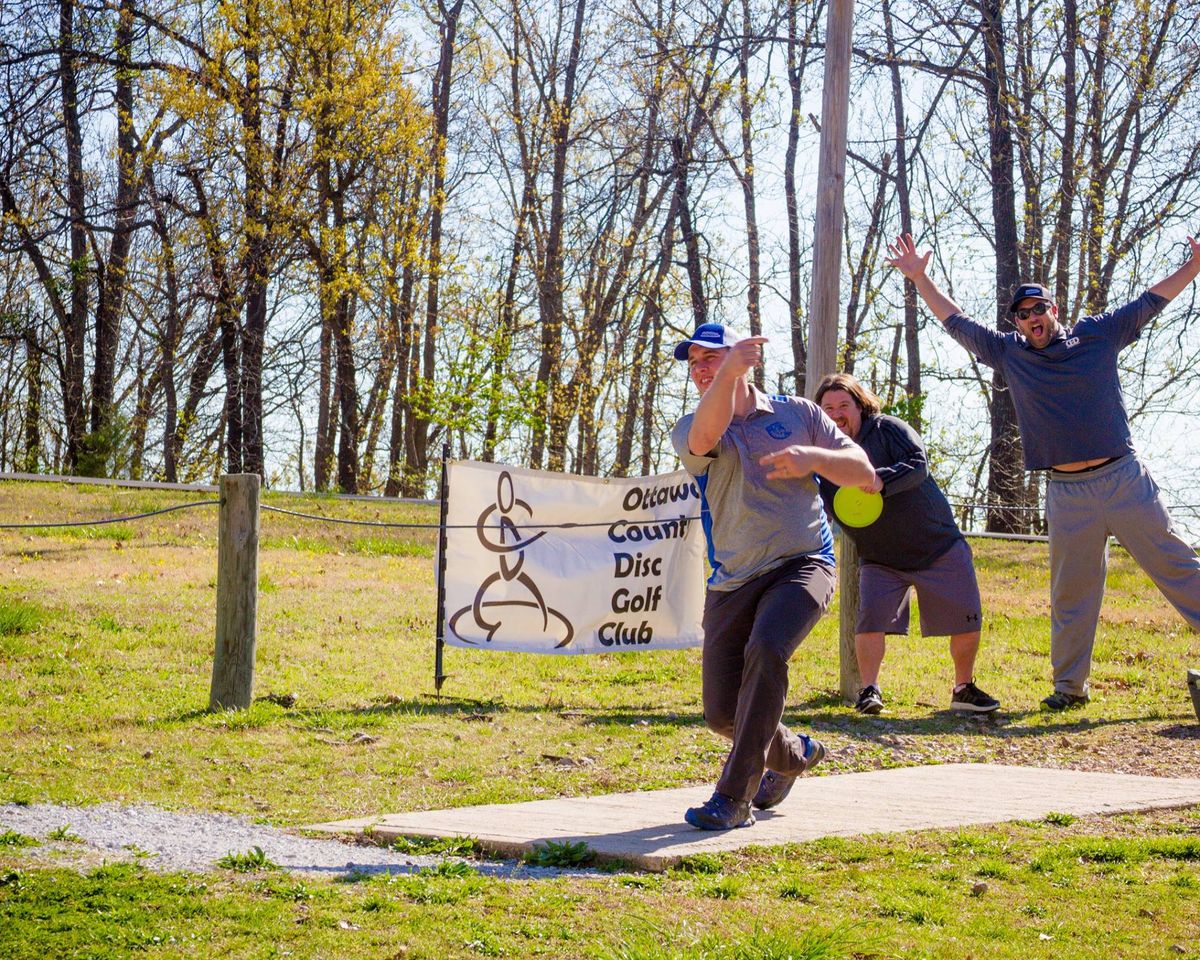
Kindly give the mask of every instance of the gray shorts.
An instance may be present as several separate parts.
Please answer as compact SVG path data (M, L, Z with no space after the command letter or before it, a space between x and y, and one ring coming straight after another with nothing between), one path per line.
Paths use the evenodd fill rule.
M860 568L860 598L856 633L908 634L911 588L915 588L918 602L921 632L923 636L950 636L978 631L981 627L981 601L970 548L965 538L923 570L903 571L878 564L863 563Z

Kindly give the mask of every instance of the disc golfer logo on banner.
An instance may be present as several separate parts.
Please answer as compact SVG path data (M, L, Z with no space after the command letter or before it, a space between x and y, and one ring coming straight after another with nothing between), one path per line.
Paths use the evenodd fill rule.
M699 518L701 502L698 488L685 471L660 476L610 479L573 476L501 465L454 461L448 465L444 638L447 644L484 649L562 654L681 648L702 643L704 540Z

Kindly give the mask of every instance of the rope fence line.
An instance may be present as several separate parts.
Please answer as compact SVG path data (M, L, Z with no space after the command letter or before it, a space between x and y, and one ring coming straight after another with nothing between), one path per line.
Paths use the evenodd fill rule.
M396 529L429 530L469 530L478 528L479 524L414 523L348 519L310 514L260 503L259 509L304 520L341 525ZM176 505L149 512L111 518L65 522L0 523L0 529L49 529L106 525L139 520L190 508L221 505L221 500L207 500ZM638 523L693 521L701 520L700 516L691 516L630 521L628 517L613 521L582 523L571 522L536 524L529 524L536 530L602 528L624 521ZM1049 542L1048 535L963 530L965 537L999 539L1021 542ZM959 506L974 509L992 509L988 504L959 501ZM1033 507L1001 507L996 508L1017 511L1041 510ZM502 524L485 524L486 529L504 529ZM1185 505L1175 509L1200 509L1200 505Z
M39 529L105 525L142 519L195 507L221 505L221 500L208 500L176 505L149 512L126 516L96 520L68 522L52 522L9 524L0 524L0 529Z

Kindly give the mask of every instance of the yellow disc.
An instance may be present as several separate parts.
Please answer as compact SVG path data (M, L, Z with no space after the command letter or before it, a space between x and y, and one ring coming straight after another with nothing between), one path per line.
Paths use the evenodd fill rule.
M841 487L835 494L833 500L834 511L839 521L846 526L857 528L866 527L873 523L880 517L883 507L883 496L879 493L866 493L857 487Z

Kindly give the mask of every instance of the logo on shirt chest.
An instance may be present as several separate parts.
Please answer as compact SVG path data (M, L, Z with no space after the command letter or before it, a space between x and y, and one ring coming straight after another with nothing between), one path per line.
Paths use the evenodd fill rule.
M1079 337L1069 337L1065 342L1065 347L1069 349L1075 347L1081 342Z
M782 440L792 436L792 431L779 421L775 421L767 426L765 429L768 435L777 440Z

